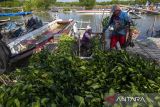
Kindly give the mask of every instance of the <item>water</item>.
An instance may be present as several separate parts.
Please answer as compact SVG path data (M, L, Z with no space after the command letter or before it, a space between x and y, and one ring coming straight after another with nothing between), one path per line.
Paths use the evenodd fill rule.
M154 26L154 30L157 31L155 30L160 30L160 16L156 15L142 15L142 18L140 19L133 19L133 22L134 20L137 26L140 31L140 35L138 39L144 39L148 37L149 36L151 36L152 29L151 29L153 25L155 18L156 20L156 22ZM102 17L105 17L106 15L103 16L103 14L96 14L88 15L76 13L72 12L74 13L58 13L59 18L64 19L73 19L79 21L89 21L90 23L91 28L92 26L93 31L97 31L100 32L102 28L101 25ZM40 14L36 14L44 21L52 20L55 14L56 13L44 13L46 14L38 13ZM86 25L82 25L81 27L86 27ZM147 34L147 33L148 29L150 33ZM133 17L132 15L131 17ZM153 33L155 33L154 31Z
M156 31L160 30L160 16L156 15L148 15L150 16L146 15L141 16L144 18L140 19L139 19L135 21L137 24L137 26L141 33L140 34L139 39L143 39L149 36L151 36L151 34L152 30L155 35L155 31ZM153 25L154 23L155 20L155 25ZM147 32L147 31L149 31L148 35ZM153 26L154 29L152 29Z
M95 14L89 15L81 14L73 12L69 12L71 13L57 13L59 18L64 19L73 19L77 21L85 21L90 22L90 26L92 27L93 31L98 32L102 31L101 23L102 19L102 18L106 16L106 13L105 15L101 14ZM160 30L160 16L156 15L142 15L142 18L140 19L134 19L133 22L134 20L137 26L140 31L140 37L139 35L138 39L144 39L148 37L149 36L151 36L152 28L151 30L152 25L153 27L154 19L156 19L156 22L154 27L155 29L153 30ZM52 21L56 13L44 12L38 12L40 13L35 13L36 17L37 16L45 22ZM19 21L23 19L24 18L19 17L15 18L14 16L14 20L18 20ZM79 27L83 27L82 28L87 26L88 25L87 23L85 24L79 25ZM149 32L147 36L147 33L148 29L150 33Z

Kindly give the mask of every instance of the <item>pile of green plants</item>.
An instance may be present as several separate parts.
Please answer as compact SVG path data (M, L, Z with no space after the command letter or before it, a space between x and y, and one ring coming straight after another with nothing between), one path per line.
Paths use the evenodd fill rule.
M51 107L102 107L106 93L114 92L118 93L160 93L160 67L156 65L152 62L145 60L141 56L130 55L124 51L117 51L119 52L111 51L106 51L106 52L99 50L98 46L94 46L94 51L93 58L88 60L83 60L73 54L73 49L72 47L75 42L74 39L68 36L62 36L58 45L59 48L55 52L51 53L44 51L40 53L33 55L30 60L30 64L26 68L18 69L14 72L11 73L7 76L14 82L8 85L2 84L0 86L0 106L9 107L46 107L44 106ZM160 103L160 99L156 99L157 103ZM94 42L95 44L99 42Z

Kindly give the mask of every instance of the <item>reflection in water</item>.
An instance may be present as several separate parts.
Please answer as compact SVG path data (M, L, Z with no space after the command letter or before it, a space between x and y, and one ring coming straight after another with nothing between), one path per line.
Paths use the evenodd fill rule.
M101 24L102 19L102 14L85 15L81 14L79 14L74 12L72 13L58 13L59 18L66 19L73 19L77 21L89 21L90 23L91 28L92 26L93 31L98 31L98 32L102 31L99 29L102 29ZM156 22L154 27L155 29L153 30L160 30L160 16L156 15L142 15L142 19L134 19L135 22L141 33L138 39L143 39L150 35L150 33L147 36L147 33L145 33L149 30L147 29L150 29L149 31L151 32L151 26L152 27L154 22L154 18L156 18ZM39 19L43 19L41 20L45 22L49 21L52 21L55 14L55 13L44 12L40 12L35 14L41 18ZM85 24L81 26L79 24L79 27L86 27L87 25ZM103 16L104 18L105 16L105 15ZM19 19L21 19L20 17Z
M147 37L147 36L151 36L151 32L154 30L157 31L155 30L160 30L159 26L160 28L160 16L156 15L149 16L145 15L144 14L142 19L140 19L136 20L137 26L141 32L141 34L139 38L142 39ZM155 21L155 25L153 25L154 23L154 18L156 22ZM149 31L148 35L147 35L147 31ZM151 28L154 27L153 29ZM153 33L155 33L154 31Z

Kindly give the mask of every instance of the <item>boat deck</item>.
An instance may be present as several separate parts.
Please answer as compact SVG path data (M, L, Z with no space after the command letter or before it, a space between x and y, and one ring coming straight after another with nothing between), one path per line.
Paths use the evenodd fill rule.
M137 42L133 43L136 45L132 48L133 47L128 47L127 50L129 52L141 55L156 62L156 63L160 64L160 49L158 48L152 48L141 44Z
M152 48L144 45L137 42L134 42L135 46L133 47L127 47L127 51L132 54L136 54L144 57L145 58L149 59L149 60L153 61L159 65L160 65L160 48ZM47 45L46 44L46 49L47 49L52 52L52 51L56 49L57 47L56 43L51 43ZM106 46L107 44L106 48L109 49L109 42L107 42L107 43Z

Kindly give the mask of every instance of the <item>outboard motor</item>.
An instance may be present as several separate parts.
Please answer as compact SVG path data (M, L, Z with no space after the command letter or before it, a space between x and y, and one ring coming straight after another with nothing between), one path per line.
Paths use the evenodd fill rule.
M8 39L16 38L22 35L24 31L23 31L21 27L19 28L14 31L10 31L8 35Z
M41 27L42 25L43 27L43 24L41 20L39 18L35 17L31 17L27 22L26 25L27 31L32 31L36 29Z
M6 43L2 41L2 39L3 37L1 33L0 34L0 51L1 49L0 54L0 74L8 70L6 69L9 68L9 61L11 56L11 52L9 48L6 44Z

